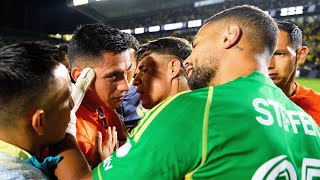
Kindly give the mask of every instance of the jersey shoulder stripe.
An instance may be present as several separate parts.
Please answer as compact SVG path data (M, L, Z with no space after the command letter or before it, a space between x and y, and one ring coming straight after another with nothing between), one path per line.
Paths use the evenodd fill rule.
M202 136L202 156L201 161L198 167L197 167L192 171L187 174L186 174L185 178L186 180L190 180L192 179L192 175L205 163L207 158L208 140L208 124L210 112L212 101L213 95L213 91L214 87L212 86L211 85L208 89L208 93L207 97L206 102L204 113L203 121Z

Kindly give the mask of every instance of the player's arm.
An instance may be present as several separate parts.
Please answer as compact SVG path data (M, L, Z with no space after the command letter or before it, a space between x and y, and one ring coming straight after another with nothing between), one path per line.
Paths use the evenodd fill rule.
M50 151L53 155L59 155L63 157L63 159L59 162L55 171L55 176L59 179L65 179L67 180L78 179L81 177L85 177L91 174L91 170L83 154L77 145L77 143L75 137L70 134L67 133L64 139L53 147Z

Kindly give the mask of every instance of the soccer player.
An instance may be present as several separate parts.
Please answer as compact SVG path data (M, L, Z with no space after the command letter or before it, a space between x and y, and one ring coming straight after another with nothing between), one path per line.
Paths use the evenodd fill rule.
M123 33L124 37L127 41L130 55L130 60L132 64L131 68L127 71L127 79L130 85L130 89L126 93L123 100L121 102L120 107L116 109L117 113L119 114L121 118L124 122L127 129L129 133L138 123L141 118L136 112L137 106L141 104L141 101L139 97L139 93L137 93L136 88L136 87L132 85L132 82L135 71L138 63L137 64L136 52L138 49L140 44L139 43L137 39L132 35L127 33Z
M305 61L308 53L308 49L306 46L302 46L302 32L299 27L294 24L290 22L279 21L277 22L279 30L278 40L275 52L270 61L269 66L269 76L273 81L290 99L304 110L311 115L318 125L320 125L320 93L316 92L309 88L304 87L295 81L295 77L297 66L303 64Z
M320 132L319 128L312 118L300 108L287 98L281 90L277 88L268 76L268 64L276 46L277 40L277 25L271 17L258 8L244 5L228 9L216 14L203 24L194 39L192 53L184 62L188 76L191 91L186 91L165 100L148 112L131 135L126 143L94 169L91 178L96 179L232 179L236 178L245 179L275 179L279 177L287 177L294 179L315 178L319 177L320 147Z
M62 159L58 157L49 157L43 160L42 155L43 150L49 145L55 144L65 138L67 125L70 120L70 112L73 107L73 101L71 98L71 86L68 71L64 65L60 63L64 60L64 55L58 48L43 42L24 42L3 47L0 51L0 102L1 106L0 115L0 177L3 179L47 179L53 176L54 167Z
M147 109L151 109L155 106L169 97L174 95L178 93L189 89L187 82L186 73L182 63L190 54L192 50L190 43L186 40L181 38L171 37L163 37L147 43L142 45L137 52L137 57L139 62L137 68L137 73L133 82L133 85L137 86L137 90L140 94L140 98L142 101L142 106Z
M132 66L130 59L127 42L119 30L100 24L90 24L79 28L74 33L74 35L70 42L69 49L69 58L71 66L71 76L76 81L84 68L89 67L93 69L95 73L95 78L85 95L83 100L76 114L77 118L76 124L78 145L87 159L91 167L95 167L101 161L101 157L98 151L96 140L96 133L102 132L102 142L104 142L107 136L106 126L115 126L117 129L119 141L125 141L127 136L127 132L122 121L118 116L115 110L120 104L129 88L126 76L126 72ZM107 119L100 119L97 110L100 106Z

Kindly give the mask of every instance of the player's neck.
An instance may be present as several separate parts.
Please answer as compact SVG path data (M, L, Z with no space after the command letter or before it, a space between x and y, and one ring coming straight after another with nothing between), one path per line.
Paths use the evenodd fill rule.
M99 106L98 105L94 105L94 103L92 103L89 99L85 97L82 102L81 105L82 105L91 112L96 112L96 111Z
M286 83L287 84L285 84L281 87L280 87L287 97L289 97L293 96L296 92L296 84L294 83L295 77L295 71L294 71Z
M26 151L37 158L40 159L41 155L41 151L42 147L41 143L36 137L32 136L26 132L24 130L24 133L17 133L13 136L8 136L8 131L2 131L2 133L0 133L0 139L5 142L18 147Z
M173 79L172 83L172 87L170 93L169 97L170 96L172 96L178 93L183 91L190 90L189 86L188 85L187 79L181 75L177 78Z
M293 96L296 92L296 83L295 85L294 81L291 82L284 85L286 86L281 87L282 90L284 94L288 97L289 97Z

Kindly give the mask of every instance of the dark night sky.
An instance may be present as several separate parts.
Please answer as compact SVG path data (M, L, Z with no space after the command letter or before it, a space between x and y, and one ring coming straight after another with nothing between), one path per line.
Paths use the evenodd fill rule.
M0 5L0 13L1 17L0 26L1 29L12 29L16 31L21 31L39 33L46 33L44 34L53 33L70 33L80 24L94 23L95 21L89 18L75 10L67 6L66 0L1 0Z

